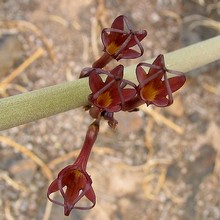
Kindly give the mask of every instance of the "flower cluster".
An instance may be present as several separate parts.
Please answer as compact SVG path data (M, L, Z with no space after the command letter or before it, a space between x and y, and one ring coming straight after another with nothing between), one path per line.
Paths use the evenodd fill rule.
M114 20L110 28L102 29L101 37L104 47L102 56L89 67L83 69L79 77L89 77L89 85L92 93L88 96L89 105L85 107L89 112L91 117L96 120L89 126L81 152L74 163L61 170L56 179L51 184L48 189L48 198L53 202L64 207L64 214L69 216L71 209L89 209L95 206L96 198L92 186L92 181L86 170L86 165L93 145L96 139L98 132L101 118L107 120L110 127L115 128L118 122L114 118L114 113L120 111L127 111L131 112L136 110L140 105L144 104L148 105L152 104L159 107L165 107L171 105L173 101L172 93L182 87L186 80L185 75L178 71L167 69L165 65L164 57L161 53L151 64L147 63L139 63L136 68L136 75L138 84L124 79L124 65L119 65L109 71L105 69L106 65L113 59L118 61L121 59L134 59L142 56L144 51L141 42L147 35L146 30L134 31L131 27L126 16L122 15ZM50 198L50 194L59 191L64 200L63 204ZM91 202L91 206L78 206L78 202L85 196Z

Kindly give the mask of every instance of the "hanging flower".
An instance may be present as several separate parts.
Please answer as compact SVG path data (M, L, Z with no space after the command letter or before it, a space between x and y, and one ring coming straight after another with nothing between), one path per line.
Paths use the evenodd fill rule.
M75 164L66 167L62 170L59 173L57 178L52 182L48 189L48 196L49 200L56 204L63 206L64 206L64 213L67 217L69 215L72 209L90 209L95 206L96 200L95 194L91 185L92 181L89 175L78 166ZM87 199L93 203L90 207L80 207L76 205L79 200L83 197L86 196ZM54 200L49 197L51 193L57 192L55 191L60 191L61 194L64 200L64 203L59 202ZM62 190L66 185L66 191Z
M75 162L71 165L69 165L60 171L57 177L50 185L48 189L47 195L50 201L56 204L64 207L64 213L67 217L69 215L72 209L79 209L83 210L90 209L94 207L96 203L96 197L94 191L92 187L92 181L90 177L86 171L86 167L91 150L94 143L97 137L98 132L99 128L99 120L97 120L91 124L88 129L84 143L80 153ZM59 191L62 196L64 201L63 203L52 199L50 197L51 194L58 191ZM78 206L78 201L85 197L91 202L91 206Z

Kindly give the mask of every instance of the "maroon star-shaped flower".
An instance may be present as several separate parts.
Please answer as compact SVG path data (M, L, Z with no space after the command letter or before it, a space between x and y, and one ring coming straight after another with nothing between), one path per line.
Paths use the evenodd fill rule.
M170 106L173 102L173 100L172 93L176 91L180 88L182 87L186 80L186 78L184 74L180 72L172 70L168 70L165 66L164 57L163 55L159 55L154 61L153 64L142 63L138 64L137 68L136 69L136 73L139 84L137 90L140 97L147 105L153 104L160 107ZM169 78L167 76L167 72L168 72L177 76ZM150 67L150 68L147 74L145 70L144 70L143 66Z

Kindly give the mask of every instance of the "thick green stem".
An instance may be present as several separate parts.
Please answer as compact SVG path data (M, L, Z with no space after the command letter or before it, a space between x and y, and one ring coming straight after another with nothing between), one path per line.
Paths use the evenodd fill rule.
M215 61L220 60L220 36L217 36L210 39L194 44L178 50L165 54L164 53L165 60L165 64L167 68L168 69L177 70L185 73L187 72L203 66ZM125 72L128 76L127 78L131 80L135 80L135 75L133 74L135 70L136 66L137 65L132 65L128 67L127 67ZM154 59L150 59L152 60L147 60L148 63L152 63ZM133 73L131 74L128 73Z
M0 99L0 130L11 128L23 124L47 117L79 107L87 104L87 97L90 92L87 78L83 78L78 80L61 84L14 96L6 98ZM220 59L220 36L217 36L208 40L186 47L170 53L165 54L165 61L167 68L184 72L190 71L197 68ZM135 80L135 71L136 65L132 65L132 66L125 68L125 73L126 79ZM145 62L152 63L153 59Z

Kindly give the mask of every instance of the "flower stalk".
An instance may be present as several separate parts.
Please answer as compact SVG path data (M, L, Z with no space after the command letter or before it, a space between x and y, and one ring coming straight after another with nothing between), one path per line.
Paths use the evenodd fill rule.
M90 91L87 78L83 78L78 80L40 89L38 90L0 99L0 130L3 130L51 116L63 112L86 105L88 102L87 98L90 93ZM197 43L170 53L164 54L166 65L168 69L176 69L182 72L187 72L203 66L220 59L220 36L219 36ZM125 78L134 81L135 79L135 71L136 65L134 65L125 68L124 72ZM153 60L147 60L146 63L152 63Z

